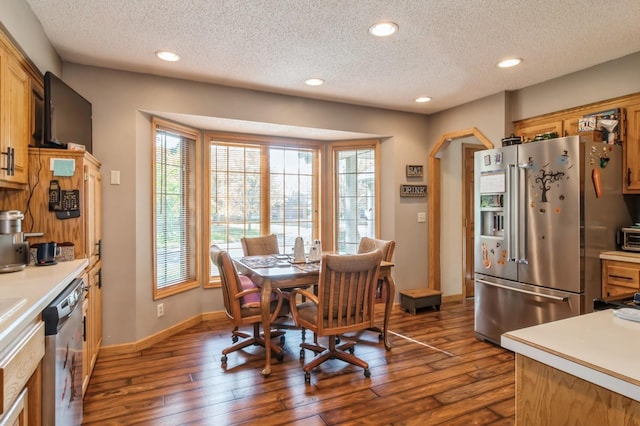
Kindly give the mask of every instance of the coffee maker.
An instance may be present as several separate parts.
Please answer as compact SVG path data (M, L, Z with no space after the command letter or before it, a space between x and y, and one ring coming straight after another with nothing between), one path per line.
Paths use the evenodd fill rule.
M20 211L13 210L7 211L0 211L0 273L13 272L21 270L25 268L29 262L29 246L28 242L24 241L24 235L22 232L21 223L24 216Z

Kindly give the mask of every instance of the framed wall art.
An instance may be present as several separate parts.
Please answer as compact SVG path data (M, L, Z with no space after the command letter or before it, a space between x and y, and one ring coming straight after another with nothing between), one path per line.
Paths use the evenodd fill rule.
M423 175L423 165L407 165L406 168L406 176L409 177L422 177Z
M400 197L426 197L427 191L427 185L416 185L400 184Z

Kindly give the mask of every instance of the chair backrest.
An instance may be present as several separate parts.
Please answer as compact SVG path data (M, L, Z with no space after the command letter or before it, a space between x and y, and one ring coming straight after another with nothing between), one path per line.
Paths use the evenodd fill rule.
M375 239L367 237L362 237L359 244L358 253L365 253L373 251L377 249L382 252L384 261L391 261L394 253L395 247L395 240L385 240Z
M241 238L241 243L244 255L247 256L266 255L273 254L279 254L279 250L277 237L274 233L270 235L257 237L245 237Z
M239 320L241 316L241 309L240 300L235 297L236 294L242 291L242 287L240 281L237 271L229 254L215 245L210 246L210 256L212 261L218 268L220 276L224 304L227 315L232 319Z
M379 249L368 253L351 255L341 255L323 254L319 278L318 299L318 313L323 316L318 321L318 334L323 335L331 335L368 328L374 325L374 296L382 254Z

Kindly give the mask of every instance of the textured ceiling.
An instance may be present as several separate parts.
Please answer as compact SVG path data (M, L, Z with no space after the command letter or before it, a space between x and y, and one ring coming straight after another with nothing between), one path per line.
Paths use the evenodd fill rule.
M63 61L180 78L327 100L429 114L506 90L514 90L640 51L640 0L585 1L571 0L444 0L188 0L27 0ZM399 32L383 40L368 34L369 25L382 20L391 20L399 24ZM181 54L182 60L176 63L163 63L153 55L156 50L171 50ZM498 69L495 64L501 59L513 56L525 58L523 64L513 69ZM302 81L310 77L322 77L327 83L318 87L305 86ZM426 105L412 102L416 96L430 96L434 100Z

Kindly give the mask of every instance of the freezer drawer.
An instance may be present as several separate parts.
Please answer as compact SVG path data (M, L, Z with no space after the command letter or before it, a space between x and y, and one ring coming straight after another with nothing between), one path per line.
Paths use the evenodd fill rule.
M492 342L499 345L501 333L557 320L579 315L584 296L577 294L552 290L476 274L475 283L475 313L474 330L478 339Z

